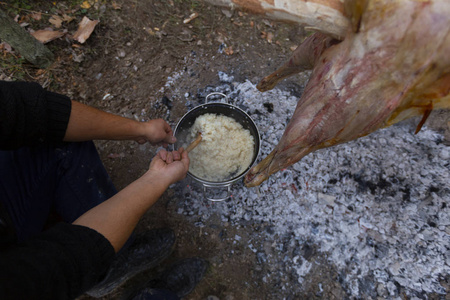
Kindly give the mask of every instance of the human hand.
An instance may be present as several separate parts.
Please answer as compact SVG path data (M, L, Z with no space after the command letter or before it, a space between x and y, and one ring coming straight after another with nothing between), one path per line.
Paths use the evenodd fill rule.
M139 144L143 144L147 142L152 143L150 144L166 147L170 144L176 143L176 139L173 135L173 132L170 126L167 122L162 119L155 119L147 122L140 123L140 135L135 139Z
M148 173L156 175L161 179L166 179L169 185L185 178L189 168L189 160L188 153L181 147L177 152L177 150L170 152L166 151L165 149L161 149L151 161L150 166Z

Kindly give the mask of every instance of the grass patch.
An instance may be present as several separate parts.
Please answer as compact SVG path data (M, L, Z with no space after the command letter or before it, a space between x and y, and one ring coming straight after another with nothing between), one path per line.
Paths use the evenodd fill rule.
M26 64L27 63L24 58L16 56L12 54L8 53L4 53L0 61L0 68L4 74L5 75L10 78L14 80L25 80L27 76L26 77L26 73L24 69L24 64Z

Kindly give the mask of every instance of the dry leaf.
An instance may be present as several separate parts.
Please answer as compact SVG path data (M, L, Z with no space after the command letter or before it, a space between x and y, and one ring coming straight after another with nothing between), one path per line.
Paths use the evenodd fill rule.
M233 12L229 10L225 9L223 9L221 10L224 15L228 18L231 18L233 16Z
M224 44L226 41L227 40L226 37L224 37L220 32L216 39L218 43L219 42L220 44Z
M265 31L261 31L261 34L260 35L262 39L266 39L267 35L267 34Z
M164 29L169 21L170 20L166 20L163 24L161 28Z
M144 27L144 30L148 32L146 33L148 33L153 36L155 35L155 32L150 28Z
M12 47L8 44L9 43L4 42L0 43L0 50L2 50L2 49L7 52L12 53Z
M186 19L182 22L185 24L189 23L190 22L199 16L199 14L195 12L196 13L192 13L189 17L189 18Z
M84 9L89 9L91 6L91 4L87 1L85 1L79 6Z
M226 48L225 47L224 51L228 56L229 54L229 56L234 54L234 52L232 46L230 46Z
M119 5L116 1L112 1L112 4L111 2L113 9L118 10L120 10L122 8L120 4Z
M32 33L32 34L36 39L44 44L45 44L56 39L62 37L66 33L59 31L43 30L39 30Z
M261 37L262 39L266 39L269 43L272 43L274 36L275 35L271 32L269 32L261 31Z
M45 74L47 70L45 69L39 69L37 70L35 75L39 76L40 75Z
M31 13L30 16L33 19L37 21L40 21L42 17L42 16L41 12L33 12L35 13Z
M49 20L49 22L55 26L55 28L60 28L62 24L63 20L60 16L54 15L52 15Z
M88 18L85 16L80 23L78 29L75 34L74 33L73 39L83 44L90 36L92 33L95 27L99 22L99 20L95 20L93 21Z
M66 14L64 14L63 17L63 21L69 23L73 20L75 19L75 18Z
M265 24L265 25L269 27L273 27L273 23L265 19L261 21Z

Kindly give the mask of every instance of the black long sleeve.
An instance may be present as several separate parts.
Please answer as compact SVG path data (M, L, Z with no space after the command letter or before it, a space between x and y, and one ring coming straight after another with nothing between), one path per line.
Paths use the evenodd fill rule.
M87 227L61 223L43 232L22 244L18 244L10 238L8 234L11 224L3 222L0 234L0 299L73 299L80 295L98 282L107 270L115 255L113 247L103 235ZM44 142L57 142L62 140L66 132L71 110L71 102L68 97L44 90L39 84L23 82L8 82L0 81L0 150L9 150ZM7 212L3 209L0 213L1 221L5 221Z
M106 238L92 229L82 226L60 223L23 244L10 247L0 253L0 299L74 299L93 286L106 272L114 257L114 249Z
M26 82L12 82L0 81L0 149L8 150L31 145L41 142L48 142L61 141L65 134L70 116L71 106L71 100L66 96L44 90L39 84Z

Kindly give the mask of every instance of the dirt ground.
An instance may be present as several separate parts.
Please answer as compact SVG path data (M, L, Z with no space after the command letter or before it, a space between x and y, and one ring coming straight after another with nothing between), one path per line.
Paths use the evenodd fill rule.
M47 44L57 57L56 62L44 73L25 63L16 70L10 67L4 68L0 76L37 81L54 91L68 95L74 99L113 113L140 120L164 118L173 126L187 111L186 98L199 99L204 97L206 87L220 85L218 71L233 75L236 81L249 80L256 83L286 61L295 46L299 44L308 33L298 25L276 23L258 16L214 7L199 1L118 0L114 1L92 1L90 8L79 8L83 1L63 1L53 4L46 1L29 2L29 7L17 10L22 17L33 11L47 12L47 19L50 15L67 13L73 15L76 20L62 26L70 33L76 31L76 25L84 15L101 21L85 44L74 43L68 36ZM228 300L236 299L345 299L346 295L335 270L327 265L325 256L315 255L315 259L324 266L311 275L299 292L289 293L262 281L263 273L271 271L257 264L257 256L244 244L252 235L253 227L237 229L217 217L212 216L204 227L198 227L176 211L174 193L171 187L138 225L137 232L156 227L171 227L177 235L177 246L167 262L171 262L181 258L197 256L207 259L211 266L205 278L186 299L206 299L210 296ZM133 142L98 141L97 145L101 156L117 188L121 189L144 173L157 149L151 146L140 146ZM279 87L300 94L308 77L303 74L285 80ZM444 131L449 141L448 113L437 113L431 125ZM169 77L181 71L190 75L179 81L176 91L165 87ZM125 285L126 289L131 288L135 283L153 275L154 270L142 274ZM32 23L33 29L44 28L51 25L44 20ZM320 294L316 283L319 279L328 284ZM233 239L227 239L237 234L242 237L242 243L235 244ZM121 289L104 299L114 299L121 296ZM195 12L199 16L188 23L182 22ZM18 1L7 1L11 10L18 5Z

